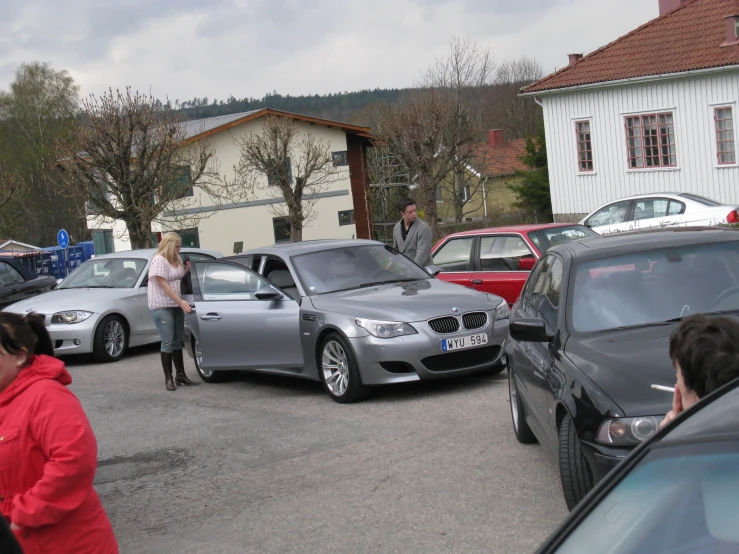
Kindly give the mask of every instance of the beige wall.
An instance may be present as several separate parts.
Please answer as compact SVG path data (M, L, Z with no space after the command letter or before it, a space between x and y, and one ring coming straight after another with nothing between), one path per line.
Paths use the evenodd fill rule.
M234 242L244 241L244 250L274 243L273 218L274 206L262 204L253 206L233 208L223 207L215 212L206 212L201 220L180 223L176 228L198 227L201 247L220 251L225 254L232 254ZM325 238L356 238L356 225L339 226L338 211L353 210L353 203L348 166L338 168L338 179L322 188L321 192L343 194L319 199L315 205L317 217L303 229L303 240ZM225 182L232 183L235 175L234 166L238 164L240 154L238 142L252 133L260 134L264 118L259 118L208 137L213 141L220 173ZM331 151L347 151L346 133L342 130L321 125L298 122L303 130L330 145ZM132 249L123 221L114 221L106 218L90 217L87 224L89 229L113 229L115 251L123 251ZM280 196L278 190L267 186L266 174L251 195L243 201L250 202L261 201ZM213 205L208 197L196 188L194 197L178 208L206 207ZM159 226L155 225L153 231L161 230Z

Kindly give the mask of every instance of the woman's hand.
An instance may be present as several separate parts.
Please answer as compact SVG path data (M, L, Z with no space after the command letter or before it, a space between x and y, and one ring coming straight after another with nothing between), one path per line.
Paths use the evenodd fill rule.
M188 301L181 299L180 298L179 303L181 307L185 313L189 313L193 310L192 309Z
M185 261L185 273L186 273L190 272L191 268L190 261L188 260L189 261Z

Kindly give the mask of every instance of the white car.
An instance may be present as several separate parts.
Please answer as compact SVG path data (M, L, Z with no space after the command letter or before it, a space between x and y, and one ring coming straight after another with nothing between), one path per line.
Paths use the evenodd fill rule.
M580 224L586 225L599 234L606 234L654 227L677 226L706 226L739 223L739 205L724 205L704 197L688 193L656 193L627 197L614 201L600 207L580 221Z

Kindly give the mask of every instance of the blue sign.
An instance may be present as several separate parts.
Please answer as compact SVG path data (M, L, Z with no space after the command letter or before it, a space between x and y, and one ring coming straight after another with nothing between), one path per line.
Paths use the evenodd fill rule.
M66 249L69 245L69 236L67 232L63 229L59 231L57 237L58 240L58 244L61 248Z

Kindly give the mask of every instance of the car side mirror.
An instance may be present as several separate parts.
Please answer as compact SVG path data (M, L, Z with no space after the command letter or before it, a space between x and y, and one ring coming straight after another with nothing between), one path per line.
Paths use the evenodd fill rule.
M509 322L509 332L511 337L515 340L521 342L548 342L554 337L547 332L544 321L539 319L520 319Z
M255 292L255 297L259 300L276 300L282 298L282 294L278 291L270 287L262 287Z
M518 269L521 271L531 271L535 265L537 260L533 257L521 257L518 262Z
M424 268L426 272L430 274L434 278L444 270L440 267L435 265L429 265Z

